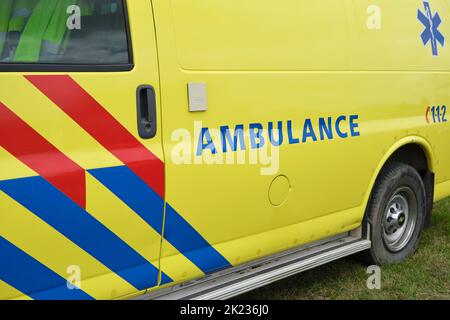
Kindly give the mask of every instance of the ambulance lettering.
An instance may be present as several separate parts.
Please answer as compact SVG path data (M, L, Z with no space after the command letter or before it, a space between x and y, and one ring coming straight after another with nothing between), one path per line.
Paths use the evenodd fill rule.
M301 126L296 126L292 120L285 121L269 122L266 127L261 123L251 123L246 127L242 124L238 124L233 129L226 125L220 127L220 134L221 138L216 141L212 138L210 127L203 127L199 135L196 155L200 156L207 150L213 154L230 152L243 151L250 149L261 149L270 143L273 147L279 147L285 144L293 145L297 144L314 143L321 141L339 139L346 139L360 136L358 115L341 115L335 118L331 117L322 117L315 120L308 118L304 120ZM300 129L300 135L296 135L296 129Z

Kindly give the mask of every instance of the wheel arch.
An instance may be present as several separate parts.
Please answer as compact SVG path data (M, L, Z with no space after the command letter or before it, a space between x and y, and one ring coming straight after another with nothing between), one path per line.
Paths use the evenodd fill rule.
M404 163L412 166L419 171L420 174L424 183L427 195L427 209L425 223L426 227L431 224L431 214L433 205L434 191L434 170L435 166L432 148L429 142L424 138L417 136L408 136L396 142L386 151L377 166L371 179L364 201L364 208L366 208L364 216L364 224L367 225L366 220L368 205L378 178L384 167L391 162L395 161Z

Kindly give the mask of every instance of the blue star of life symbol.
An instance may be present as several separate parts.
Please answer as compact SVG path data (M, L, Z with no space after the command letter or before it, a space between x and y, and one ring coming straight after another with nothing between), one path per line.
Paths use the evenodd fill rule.
M425 14L418 8L418 18L421 23L426 27L421 36L424 46L431 42L432 52L433 56L438 56L438 42L443 48L445 41L445 39L441 32L438 29L442 21L438 13L432 14L431 8L429 2L424 2Z

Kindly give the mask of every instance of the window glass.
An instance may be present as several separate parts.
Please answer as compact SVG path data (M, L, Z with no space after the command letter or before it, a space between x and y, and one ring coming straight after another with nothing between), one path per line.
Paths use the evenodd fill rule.
M89 64L102 65L109 64L126 64L130 62L123 0L0 0L0 63Z

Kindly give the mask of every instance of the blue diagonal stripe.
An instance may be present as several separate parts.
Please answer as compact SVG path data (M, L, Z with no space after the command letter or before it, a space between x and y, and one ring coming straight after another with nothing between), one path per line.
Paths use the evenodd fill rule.
M101 169L89 170L90 173L126 204L145 221L159 233L162 233L164 200L157 195L145 182L136 175L126 166ZM213 272L230 266L229 262L216 250L173 208L167 204L166 211L166 222L164 234L165 239L190 260L205 273Z
M66 285L67 280L57 274L38 261L21 250L4 238L0 236L0 279L35 300L93 300L91 296L79 289L70 290Z
M76 244L107 267L139 290L147 289L157 285L159 270L122 240L69 198L41 177L27 178L3 181L0 182L0 189Z

